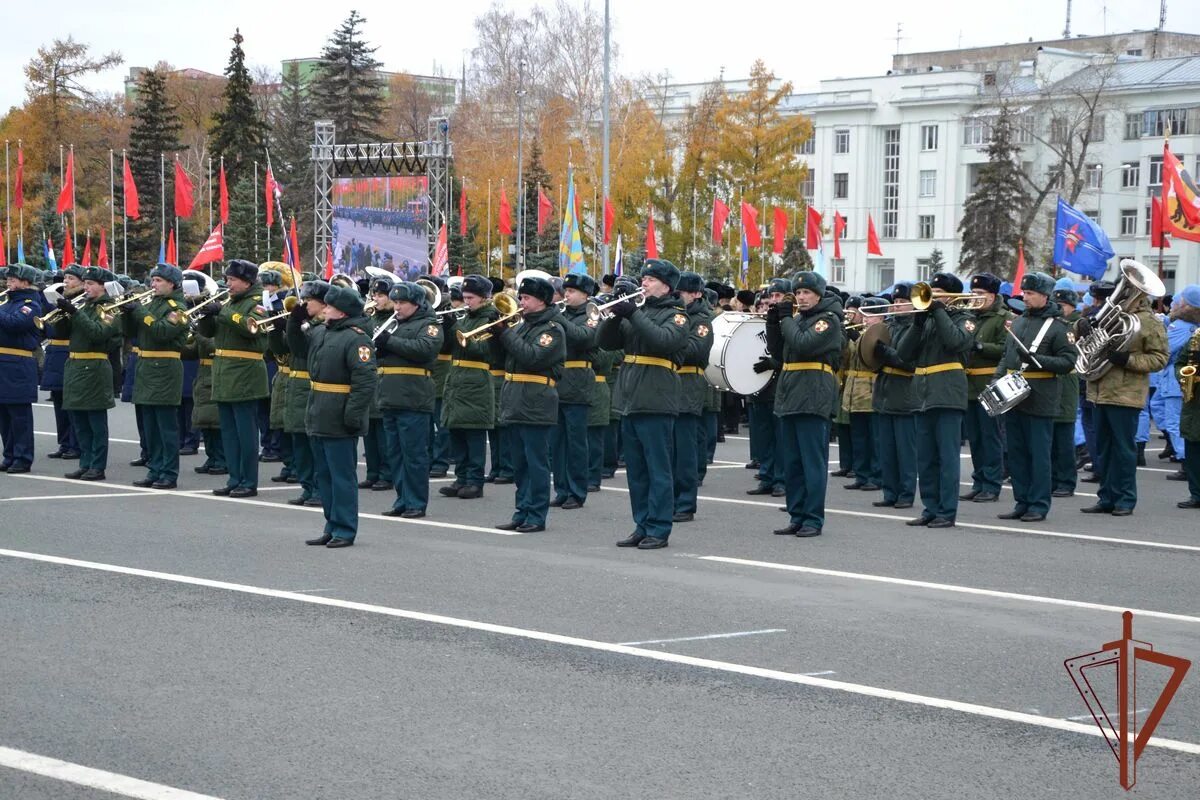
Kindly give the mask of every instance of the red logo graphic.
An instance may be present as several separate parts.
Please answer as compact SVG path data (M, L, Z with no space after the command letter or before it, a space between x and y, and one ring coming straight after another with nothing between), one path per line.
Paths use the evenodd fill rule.
M1080 224L1076 223L1064 232L1065 241L1065 246L1068 252L1073 253L1082 239L1079 233Z
M1100 650L1065 660L1064 665L1119 764L1119 782L1127 791L1136 783L1136 763L1191 666L1191 661L1180 657L1154 652L1152 644L1132 639L1132 612L1126 611L1123 615L1123 630L1122 639L1104 644ZM1136 695L1137 665L1139 660L1170 668L1173 672L1140 729L1137 723L1137 699ZM1118 723L1114 726L1112 718L1105 709L1087 676L1088 671L1111 665L1116 666Z

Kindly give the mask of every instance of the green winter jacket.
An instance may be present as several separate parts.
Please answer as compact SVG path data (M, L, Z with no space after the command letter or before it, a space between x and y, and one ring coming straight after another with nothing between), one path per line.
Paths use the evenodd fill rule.
M1012 333L1029 349L1048 319L1050 326L1033 354L1040 366L1031 363L1025 367L1024 375L1032 391L1015 409L1028 415L1040 417L1055 417L1060 413L1061 393L1061 377L1070 374L1078 353L1068 336L1069 330L1058 305L1051 300L1041 310L1028 308L1013 322ZM1015 341L1006 335L1009 340L1003 357L995 369L993 380L1007 373L1016 372L1022 368L1021 352Z
M220 425L218 408L212 398L212 375L213 355L215 347L212 339L194 333L184 345L185 357L196 357L199 362L192 389L193 408L192 415L192 426L199 429L219 429Z
M1072 364L1072 371L1058 378L1060 385L1060 396L1059 409L1054 421L1058 423L1074 423L1077 418L1080 390L1080 380ZM1074 331L1074 324L1082 315L1077 311L1063 318L1067 325L1066 339L1074 347L1076 339Z
M836 415L838 403L838 372L844 340L842 303L836 294L826 293L813 308L782 319L772 316L767 317L767 345L772 357L781 364L775 395L774 411L777 416L808 414L831 418Z
M70 352L64 368L63 389L63 411L91 411L111 409L115 406L112 365L107 354L120 346L122 339L119 318L107 324L99 319L98 308L113 301L105 294L98 298L89 300L74 314L64 314L61 320L55 324L56 338L70 338Z
M524 315L522 324L506 328L498 338L497 348L502 347L506 355L504 384L501 391L499 418L502 425L518 424L551 426L557 424L559 399L556 384L564 370L563 364L567 353L566 336L557 308L551 307L540 312Z
M267 344L265 334L251 334L247 326L250 317L260 321L268 314L260 304L262 287L256 283L243 293L233 296L230 302L223 306L218 314L201 319L198 327L201 334L212 337L215 345L213 369L213 400L219 403L231 403L269 398L267 371L263 357Z
M363 316L342 319L309 328L307 334L309 340L308 369L311 379L311 388L306 417L306 431L309 436L330 437L355 437L363 435L368 429L371 400L375 393L377 378L374 350L365 329L366 321Z
M135 370L133 400L134 404L178 406L182 402L183 374L181 351L188 334L186 321L182 314L187 305L181 289L165 297L156 297L146 306L126 306L130 310L122 315L124 335L138 340L139 354Z
M641 414L659 414L678 415L681 405L680 380L676 370L682 360L684 344L689 335L689 319L677 297L669 296L649 298L627 318L611 317L600 324L599 347L611 350L623 350L624 354L616 385L613 390L613 409L618 415Z
M979 395L993 379L996 367L1004 353L1009 337L1006 331L1008 321L1015 317L1005 305L1003 297L998 295L993 305L986 309L975 312L976 317L974 335L976 343L968 354L966 365L967 370L968 398L969 402L976 402Z
M913 364L900 356L894 345L907 331L912 324L912 315L898 315L885 319L884 324L889 327L892 345L881 344L882 353L880 357L883 366L877 374L873 389L872 407L875 412L904 415L915 413L918 409L918 402L913 392Z
M586 303L576 307L567 307L557 315L558 322L563 329L566 341L566 353L562 377L557 386L559 403L585 405L589 403L595 380L591 360L591 351L595 348L598 335L598 320L587 320Z
M379 408L383 411L411 411L432 414L435 403L435 388L432 371L443 342L443 330L432 310L423 304L407 319L398 321L395 330L376 346L379 379L377 392Z
M615 362L622 354L618 351L613 351L596 348L592 352L592 364L595 377L589 403L588 427L607 426L610 421L612 398L611 390L614 373L613 369Z
M1149 385L1149 375L1162 369L1168 363L1169 355L1165 327L1151 311L1148 299L1144 294L1131 309L1140 321L1140 331L1132 340L1127 350L1130 358L1124 367L1115 365L1098 380L1087 382L1087 399L1098 405L1112 405L1142 409L1146 403Z
M704 413L705 406L711 387L704 375L713 342L712 323L713 316L711 308L704 299L700 298L688 304L689 332L683 351L682 362L679 369L681 389L681 400L680 413L700 416Z
M445 427L453 429L492 429L496 419L496 399L491 373L492 343L484 336L469 339L465 347L454 341L451 365L446 381L442 410L442 422ZM456 340L455 331L470 331L494 321L500 315L490 302L469 313L465 318L454 323L454 328L445 327L444 334Z
M976 325L974 315L968 311L957 309L947 310L937 302L931 311L913 315L916 319L895 345L901 358L914 364L913 389L919 412L937 409L954 409L965 411L967 406L967 382L964 364L967 353L973 348Z

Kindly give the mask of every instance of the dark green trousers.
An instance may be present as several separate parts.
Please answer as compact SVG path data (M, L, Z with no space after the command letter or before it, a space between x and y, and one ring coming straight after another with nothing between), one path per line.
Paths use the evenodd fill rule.
M179 470L179 438L178 405L148 405L142 404L141 407L147 452L148 479L173 483L177 481Z
M204 450L206 457L204 467L223 469L227 468L221 431L215 428L208 428L200 430L204 443Z
M954 520L957 514L960 473L960 448L963 412L956 409L938 408L921 412L915 415L918 478L919 492L926 516Z
M914 415L879 413L875 415L878 460L884 500L894 503L913 503L917 481L917 450Z
M828 460L830 421L827 417L811 414L790 414L779 418L782 432L777 450L783 460L787 505L791 524L823 529L828 476Z
M308 435L304 433L285 433L285 441L290 439L291 447L291 458L292 470L298 479L302 489L302 498L307 499L318 496L316 485L314 456Z
M851 446L850 450L852 454L852 468L855 474L855 484L880 485L880 476L875 419L876 414L867 412L850 413Z
M1075 446L1075 422L1055 422L1053 428L1053 439L1051 455L1051 485L1052 491L1075 491L1077 484L1077 476Z
M363 435L366 466L366 480L392 482L392 469L391 460L388 456L383 418L371 418L367 432Z
M227 488L238 488L257 489L258 477L258 449L259 443L257 418L258 400L239 402L217 402L220 418L221 430L228 471Z
M1137 467L1137 450L1135 440L1140 409L1120 406L1097 404L1094 409L1095 433L1099 459L1102 470L1100 474L1101 482L1098 494L1098 505L1107 508L1134 509L1137 501L1136 471Z
M674 504L674 479L672 467L672 449L674 445L674 415L639 413L624 416L621 421L631 509L635 525L635 532L644 536L667 540L671 533Z
M1015 502L1014 510L1045 515L1049 512L1051 501L1051 451L1053 436L1053 418L1035 416L1014 410L1005 417L1011 479Z
M317 486L321 497L326 522L324 532L336 538L354 540L357 532L358 515L357 462L357 438L313 436L309 437L314 457Z
M987 414L980 402L968 401L965 419L965 427L972 463L972 490L999 494L1003 479L1003 449L1001 441L998 421Z
M1200 502L1200 441L1185 440L1185 456L1183 468L1187 478L1190 499Z
M69 411L78 441L80 450L79 469L92 469L104 471L107 463L109 442L107 410L97 410L93 411Z

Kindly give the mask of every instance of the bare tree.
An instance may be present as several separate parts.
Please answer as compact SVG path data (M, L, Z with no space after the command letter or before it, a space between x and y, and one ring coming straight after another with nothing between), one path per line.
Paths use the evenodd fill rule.
M27 79L26 89L29 100L35 102L44 98L49 102L49 142L63 142L62 130L64 117L72 107L76 107L83 102L97 99L95 93L86 87L82 81L88 76L123 64L123 57L116 51L97 57L89 56L90 46L68 36L65 40L55 39L49 47L39 47L36 56L25 65L24 72Z

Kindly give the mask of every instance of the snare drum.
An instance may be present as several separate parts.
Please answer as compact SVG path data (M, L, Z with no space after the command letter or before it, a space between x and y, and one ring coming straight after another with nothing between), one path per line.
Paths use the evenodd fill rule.
M754 373L752 366L767 354L766 337L766 322L764 317L743 312L725 312L712 319L713 342L705 375L710 384L719 389L745 395L755 394L766 387L772 376L771 372Z
M977 398L986 412L990 417L997 417L1014 408L1031 394L1031 388L1025 377L1019 372L1014 372L1000 377L987 386Z

